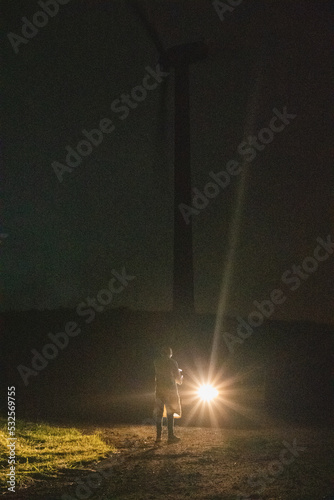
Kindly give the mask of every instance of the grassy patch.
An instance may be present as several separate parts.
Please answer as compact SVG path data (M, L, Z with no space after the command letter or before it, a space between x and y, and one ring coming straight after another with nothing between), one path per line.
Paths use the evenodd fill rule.
M56 475L59 469L70 468L78 468L105 457L116 449L104 443L100 431L90 435L86 435L74 428L61 428L39 423L32 423L17 420L16 425L16 483L18 487L32 484L37 479L45 479ZM0 418L0 487L7 487L7 478L5 474L9 472L8 459L8 441L7 420Z

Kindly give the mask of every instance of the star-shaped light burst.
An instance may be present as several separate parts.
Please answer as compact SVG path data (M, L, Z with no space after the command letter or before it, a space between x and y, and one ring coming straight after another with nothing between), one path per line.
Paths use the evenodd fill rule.
M186 374L182 388L182 403L186 409L185 422L186 426L193 420L206 423L210 422L212 426L219 427L222 422L226 422L238 414L254 421L258 418L256 412L248 404L249 397L258 396L247 391L242 387L243 375L238 374L233 376L227 374L227 370L222 366L214 371L207 366L204 368L200 362L195 364L191 369L188 365L185 370Z
M189 408L189 412L186 418L187 423L196 418L208 415L214 426L218 426L218 422L217 418L223 409L226 389L226 378L220 369L219 373L211 374L209 369L197 364L191 368L187 367L184 381L182 389L182 401L185 406Z
M219 393L218 390L211 385L207 384L204 384L199 387L198 391L198 395L202 401L210 402L211 401L218 396Z

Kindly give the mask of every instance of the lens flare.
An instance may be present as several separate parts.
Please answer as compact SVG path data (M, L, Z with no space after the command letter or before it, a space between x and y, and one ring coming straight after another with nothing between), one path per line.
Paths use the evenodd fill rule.
M216 389L210 385L202 385L198 390L198 395L202 401L206 401L208 402L212 400L216 397L218 396L218 392L217 389Z

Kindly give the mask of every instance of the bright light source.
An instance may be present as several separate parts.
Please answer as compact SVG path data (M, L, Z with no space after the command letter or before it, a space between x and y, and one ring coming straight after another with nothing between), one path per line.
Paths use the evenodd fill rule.
M213 387L210 385L202 385L198 390L198 394L200 398L204 401L208 401L206 402L213 400L218 395L218 391Z

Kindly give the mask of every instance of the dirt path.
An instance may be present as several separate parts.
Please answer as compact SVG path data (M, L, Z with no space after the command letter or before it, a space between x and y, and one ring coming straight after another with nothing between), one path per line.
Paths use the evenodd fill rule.
M320 500L330 493L331 469L333 461L333 433L296 428L253 430L243 430L192 428L175 428L182 440L179 444L167 445L165 435L161 446L154 445L154 429L150 426L124 426L99 429L108 443L116 446L118 453L97 464L92 464L90 468L73 471L65 471L52 481L34 490L22 492L14 500L69 500L80 499L103 500L156 500L165 499L182 500L186 499L203 500ZM279 457L284 459L286 464L280 466ZM94 430L85 428L85 432Z

